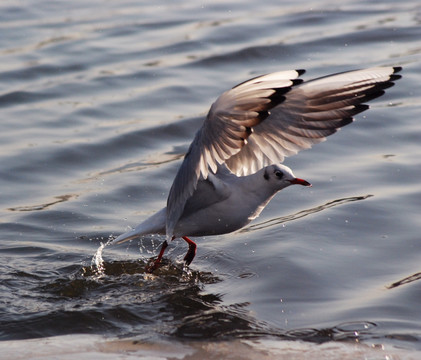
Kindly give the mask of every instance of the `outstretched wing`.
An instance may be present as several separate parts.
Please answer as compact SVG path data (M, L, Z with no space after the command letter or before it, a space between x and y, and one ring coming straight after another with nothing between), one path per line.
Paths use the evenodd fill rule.
M401 75L395 75L401 68L376 67L364 70L352 71L328 76L305 82L293 88L287 95L285 101L272 109L269 117L263 122L254 128L253 134L249 137L247 146L243 147L239 152L226 160L226 166L238 176L253 173L265 166L283 161L284 157L294 155L300 150L309 148L314 144L325 141L326 137L336 132L342 127L354 121L353 116L369 108L365 103L384 94L384 89L394 85L393 81L399 79Z
M305 71L297 70L274 73L254 78L238 85L221 95L212 106L203 125L196 135L173 182L167 202L167 219L166 226L167 236L172 236L174 227L181 215L187 200L193 193L201 176L206 179L210 171L215 173L219 164L225 164L235 175L247 175L255 172L267 165L283 161L284 157L292 155L317 143L325 140L327 136L353 121L353 116L367 109L365 102L382 95L385 89L393 85L393 81L399 79L400 75L394 75L402 68L384 67L377 67L364 70L352 71L328 76L312 80L305 83L296 78Z

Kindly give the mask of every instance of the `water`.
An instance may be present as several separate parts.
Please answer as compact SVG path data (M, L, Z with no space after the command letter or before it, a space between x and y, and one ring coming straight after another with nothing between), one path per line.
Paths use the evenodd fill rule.
M0 3L0 108L0 187L1 211L0 234L0 358L74 358L76 353L91 354L92 358L113 358L117 354L132 357L224 358L236 354L243 359L303 357L310 351L317 357L417 357L421 348L420 281L421 229L419 218L421 200L420 169L421 133L419 84L421 80L421 7L416 0L369 2L305 1L232 2L99 1L6 1ZM233 234L197 239L198 255L188 270L181 264L187 245L177 240L170 246L162 268L153 275L144 273L149 258L156 255L163 238L151 236L115 247L104 246L109 240L163 207L179 163L208 109L218 95L238 83L262 73L297 68L307 68L306 78L375 65L403 66L403 78L354 123L325 142L286 161L296 175L312 182L313 188L289 188L277 196L254 223Z

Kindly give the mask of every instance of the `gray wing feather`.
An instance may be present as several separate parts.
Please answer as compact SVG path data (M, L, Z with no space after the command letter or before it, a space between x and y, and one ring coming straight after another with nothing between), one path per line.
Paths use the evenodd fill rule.
M229 187L224 180L235 175L231 173L225 175L220 172L220 166L218 166L218 177L211 173L209 173L207 179L199 179L197 186L191 197L188 198L186 202L182 217L188 217L188 216L212 205L220 202L228 198L231 192Z

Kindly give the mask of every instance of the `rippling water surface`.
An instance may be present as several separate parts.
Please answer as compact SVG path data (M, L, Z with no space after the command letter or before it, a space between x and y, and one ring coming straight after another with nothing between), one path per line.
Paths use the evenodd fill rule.
M421 346L421 222L421 128L420 121L421 43L421 7L416 0L370 2L360 1L266 1L167 2L163 1L4 1L0 5L0 195L1 201L0 240L0 342L1 358L51 357L82 352L100 358L110 354L184 358L191 355L207 358L237 355L241 359L262 359L293 355L300 358L310 349L318 357L352 356L374 356L418 357ZM296 174L312 182L313 188L291 188L279 193L255 222L233 234L196 239L199 253L189 269L183 268L184 241L172 243L162 268L153 275L144 273L149 258L156 255L162 237L150 236L118 246L103 246L113 236L118 235L163 207L179 163L210 105L221 92L253 76L269 72L297 68L307 69L304 79L374 65L403 66L403 78L354 123L324 143L285 161Z

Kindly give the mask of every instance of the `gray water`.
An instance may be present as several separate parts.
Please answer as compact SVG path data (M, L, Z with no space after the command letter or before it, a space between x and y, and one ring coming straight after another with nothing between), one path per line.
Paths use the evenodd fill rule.
M0 2L0 211L0 358L41 358L46 347L24 354L24 346L49 340L51 359L91 343L114 344L118 349L108 347L105 353L124 353L137 343L136 356L145 355L145 346L159 358L171 357L180 346L194 353L200 346L203 358L215 356L215 346L232 348L231 354L245 352L238 358L260 358L248 341L268 350L292 344L321 344L321 358L330 347L357 344L383 358L388 350L401 357L421 351L421 182L421 127L420 123L421 41L421 5L415 0L371 2L365 1L217 1L206 3L194 1L9 1ZM285 160L298 176L312 182L313 188L290 187L276 196L258 219L244 229L231 234L197 239L198 255L188 270L181 264L187 245L182 241L173 241L162 267L154 276L144 273L149 257L156 256L163 237L149 236L118 246L99 248L112 237L120 234L163 207L170 187L181 160L212 102L225 90L253 76L274 71L306 68L305 79L347 70L380 65L403 66L402 79L349 126L312 149ZM67 334L74 337L67 350L58 350L66 345Z

